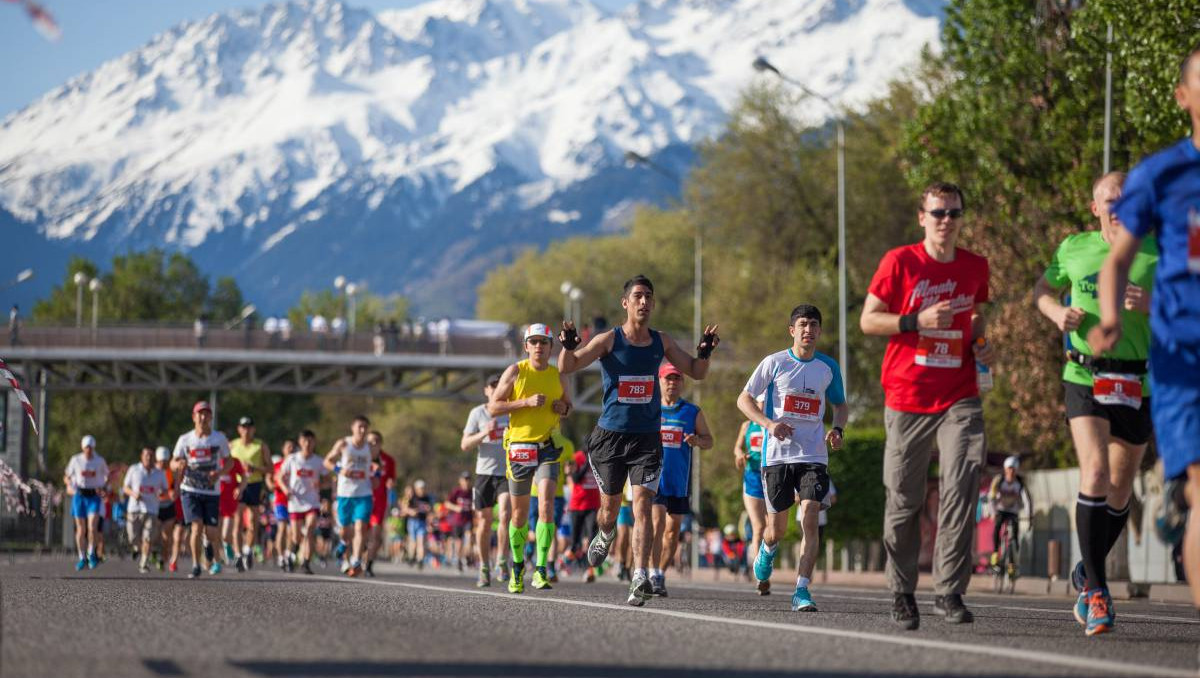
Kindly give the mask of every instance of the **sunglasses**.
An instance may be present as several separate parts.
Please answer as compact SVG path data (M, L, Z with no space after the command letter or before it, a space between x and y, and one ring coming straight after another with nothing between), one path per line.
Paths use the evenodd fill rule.
M948 216L952 219L956 219L961 218L964 214L965 210L960 208L954 209L940 209L926 210L922 209L921 211L930 215L936 219L942 219Z
M526 340L527 344L538 345L548 345L552 342L548 339L542 338L531 338Z

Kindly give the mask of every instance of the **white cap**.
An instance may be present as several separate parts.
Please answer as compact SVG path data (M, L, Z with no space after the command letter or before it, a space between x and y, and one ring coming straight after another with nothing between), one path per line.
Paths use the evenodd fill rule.
M425 487L426 483L423 479L418 479L413 482L414 487L420 488L421 487Z
M96 448L96 439L91 435L84 435L80 443L81 449L84 448L90 447L94 449Z
M156 451L155 456L158 461L165 461L169 460L171 456L171 452L167 447L163 446L159 446Z
M278 454L272 454L271 459L273 463L277 463L283 460L283 459L282 455Z
M725 535L733 535L736 531L736 527L732 524L726 524L723 531Z
M1018 456L1013 455L1006 458L1004 462L1004 468L1010 468L1017 469L1020 465L1020 461Z
M539 323L535 323L530 325L529 325L525 332L524 339L527 340L532 337L539 337L552 338L551 330L547 325Z

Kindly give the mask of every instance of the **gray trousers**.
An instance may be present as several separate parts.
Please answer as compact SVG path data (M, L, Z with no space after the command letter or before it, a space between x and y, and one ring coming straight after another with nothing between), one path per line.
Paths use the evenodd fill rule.
M986 452L981 400L968 397L957 402L944 412L932 414L907 413L885 408L886 441L883 476L886 493L884 525L884 543L888 558L886 572L889 586L894 593L913 594L918 581L918 561L921 543L920 514L924 506L928 473L935 444L939 452L940 480L940 499L937 518L938 522L933 568L935 590L938 595L966 593L972 571L971 558L980 475Z

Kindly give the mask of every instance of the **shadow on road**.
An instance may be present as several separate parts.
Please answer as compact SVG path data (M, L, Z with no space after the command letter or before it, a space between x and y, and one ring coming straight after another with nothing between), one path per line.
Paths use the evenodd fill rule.
M796 678L797 669L780 670L721 668L693 668L643 665L635 666L617 666L586 664L553 664L480 662L414 662L396 661L374 662L324 661L229 661L229 665L250 673L273 678L284 676L425 676L439 678L461 676L471 678L486 676L508 677L549 676L569 676L573 678L644 678L651 675L657 678ZM815 672L804 671L805 678L858 678L868 676L879 676L885 678L950 678L953 674L856 671ZM185 675L181 673L160 673L160 675ZM989 678L1007 678L997 675Z

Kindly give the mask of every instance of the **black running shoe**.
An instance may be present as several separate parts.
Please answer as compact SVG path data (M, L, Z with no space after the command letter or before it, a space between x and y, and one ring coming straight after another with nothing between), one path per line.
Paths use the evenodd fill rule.
M189 579L196 579L200 578L202 574L202 570L199 565L194 565L191 572L188 576Z
M915 599L915 596L911 594L900 594L894 594L893 608L891 614L892 621L904 630L915 630L919 628L920 616Z
M973 614L965 607L961 594L951 594L944 596L935 596L934 609L936 613L944 616L947 623L955 624L974 623Z

